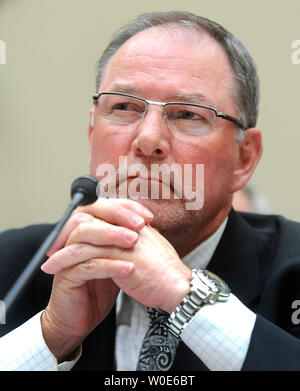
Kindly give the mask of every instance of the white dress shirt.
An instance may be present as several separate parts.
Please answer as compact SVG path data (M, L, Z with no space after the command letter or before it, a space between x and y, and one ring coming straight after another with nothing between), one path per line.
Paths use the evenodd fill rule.
M240 370L242 366L247 353L254 324L257 316L240 302L234 295L230 294L228 301L224 303L219 302L212 305L205 305L192 319L181 335L182 340L203 362L211 370ZM71 369L80 358L81 350L74 361L59 364L46 345L42 334L40 320L41 312L22 325L0 339L0 370L45 371L66 371ZM117 371L135 370L139 355L141 345L149 324L147 308L134 300L121 291L117 299L116 312L116 320L117 324L115 358ZM216 232L184 258L183 262L190 268L206 268L216 248L224 231L227 222L227 218Z
M212 305L205 305L193 318L181 334L181 339L203 362L211 370L240 370L246 356L256 315L240 302L234 295L230 294L228 301L224 303L218 302ZM121 291L117 299L116 314L117 325L115 358L117 370L136 370L137 363L142 342L149 325L149 320L146 307L137 302ZM225 229L228 220L227 217L215 233L181 260L191 269L196 268L209 268L208 265Z

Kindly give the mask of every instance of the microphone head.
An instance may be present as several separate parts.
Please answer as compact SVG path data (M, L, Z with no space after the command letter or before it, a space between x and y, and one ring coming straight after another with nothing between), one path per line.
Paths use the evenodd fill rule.
M72 200L76 193L80 193L84 195L82 201L78 204L84 206L92 203L96 201L98 197L96 191L98 183L98 179L96 177L89 175L85 175L87 176L80 177L75 180L72 184L71 189L71 194Z

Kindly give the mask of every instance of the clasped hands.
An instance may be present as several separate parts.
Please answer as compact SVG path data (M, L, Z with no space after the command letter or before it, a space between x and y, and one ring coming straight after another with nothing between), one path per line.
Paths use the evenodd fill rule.
M191 270L183 264L175 250L167 240L149 225L153 217L150 211L137 202L126 199L99 199L94 204L76 209L48 253L49 259L41 266L44 272L55 275L49 303L42 316L42 329L45 340L49 348L58 359L66 358L106 316L113 307L120 289L137 301L147 306L159 308L171 313L189 290Z

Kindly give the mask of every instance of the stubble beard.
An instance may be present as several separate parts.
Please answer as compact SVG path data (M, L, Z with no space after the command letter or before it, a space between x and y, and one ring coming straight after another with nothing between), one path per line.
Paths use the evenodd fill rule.
M152 227L158 230L158 232L170 241L173 238L179 237L179 235L186 235L194 230L200 231L201 227L201 223L203 216L203 209L199 210L186 210L184 200L145 200L137 199L135 200L147 208L153 213L154 217L151 223Z

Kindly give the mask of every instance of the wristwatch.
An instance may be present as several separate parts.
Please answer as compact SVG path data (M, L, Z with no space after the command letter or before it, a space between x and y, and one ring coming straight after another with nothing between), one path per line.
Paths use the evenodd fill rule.
M168 318L167 325L172 334L179 338L181 334L190 321L199 310L206 304L213 304L216 302L225 302L228 300L230 293L230 289L224 281L216 275L204 269L193 269L192 272L191 288L189 292Z

